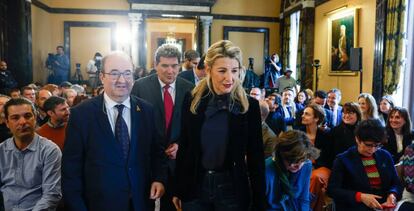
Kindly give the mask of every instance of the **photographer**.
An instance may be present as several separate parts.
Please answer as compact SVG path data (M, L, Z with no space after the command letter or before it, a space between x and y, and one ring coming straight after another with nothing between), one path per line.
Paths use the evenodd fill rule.
M265 69L263 77L263 82L264 88L276 88L276 83L277 79L281 76L281 69L282 69L278 54L275 53L270 56L270 58L265 58Z
M64 81L68 81L69 71L69 58L64 54L64 50L63 46L57 46L56 48L56 52L58 52L54 55L50 53L48 57L46 63L47 68L51 70L52 72L51 76L49 76L48 81L50 83L59 84Z
M99 84L99 80L98 76L101 69L101 67L102 55L98 52L96 52L93 59L88 61L87 68L87 72L89 76L89 84L92 88L96 88Z

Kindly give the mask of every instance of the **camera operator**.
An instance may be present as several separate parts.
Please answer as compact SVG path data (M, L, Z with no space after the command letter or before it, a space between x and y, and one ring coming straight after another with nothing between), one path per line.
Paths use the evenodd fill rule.
M57 46L56 48L56 52L58 52L54 55L50 53L46 62L46 66L51 70L52 70L53 76L53 81L50 81L52 79L50 78L49 78L49 82L56 84L60 84L61 82L66 81L68 80L69 72L69 59L64 53L64 47L62 46Z
M96 88L99 84L99 78L98 76L101 69L102 59L102 55L98 52L96 52L93 59L88 61L87 68L87 72L89 76L89 84L92 88Z

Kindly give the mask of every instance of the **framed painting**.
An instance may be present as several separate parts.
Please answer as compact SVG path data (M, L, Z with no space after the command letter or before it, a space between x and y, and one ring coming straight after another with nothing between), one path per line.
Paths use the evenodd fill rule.
M358 9L349 10L335 14L328 18L328 58L327 58L329 70L329 75L356 75L356 72L350 70L350 52L352 47L357 47L358 37Z

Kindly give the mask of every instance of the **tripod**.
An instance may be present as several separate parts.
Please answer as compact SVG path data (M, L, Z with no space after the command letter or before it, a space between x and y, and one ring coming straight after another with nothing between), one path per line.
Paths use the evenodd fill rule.
M81 64L80 63L76 63L76 69L75 73L72 78L73 81L77 81L78 85L79 83L80 85L83 80L83 77L81 72L80 69Z

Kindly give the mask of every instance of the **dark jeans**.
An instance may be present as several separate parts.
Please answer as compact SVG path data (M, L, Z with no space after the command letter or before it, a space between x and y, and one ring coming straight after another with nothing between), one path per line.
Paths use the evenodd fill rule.
M401 211L413 211L414 209L414 203L408 202L404 202L400 207L398 210Z
M195 194L199 197L192 201L182 203L183 211L234 211L247 210L243 207L242 202L238 199L235 185L229 172L221 172L207 171L202 182L199 193Z

